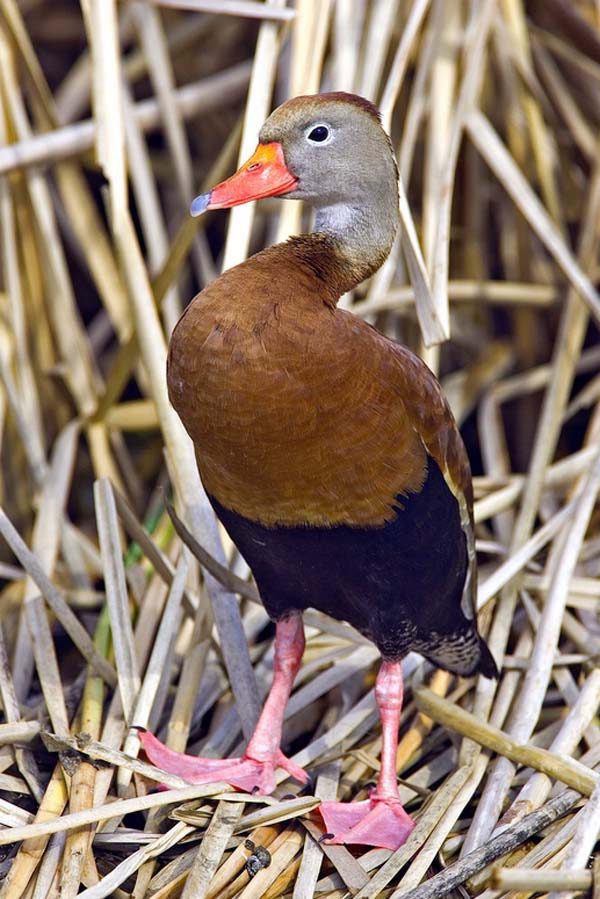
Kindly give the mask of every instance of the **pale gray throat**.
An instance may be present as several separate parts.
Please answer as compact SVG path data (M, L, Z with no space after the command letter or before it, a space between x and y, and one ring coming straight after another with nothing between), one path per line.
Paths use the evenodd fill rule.
M316 206L315 215L314 231L334 237L344 255L363 270L365 278L378 268L391 249L399 222L397 203L393 200L379 204L353 204L345 201L325 206Z

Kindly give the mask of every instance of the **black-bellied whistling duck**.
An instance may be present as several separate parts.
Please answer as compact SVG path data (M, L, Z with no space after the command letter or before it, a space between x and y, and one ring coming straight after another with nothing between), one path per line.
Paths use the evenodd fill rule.
M235 175L192 202L193 214L275 195L305 200L316 209L315 231L269 248L224 273L191 302L173 332L169 348L168 383L171 400L195 445L200 476L216 513L251 568L267 612L276 623L274 681L260 719L242 760L199 759L170 751L149 734L140 735L147 754L157 764L195 783L221 779L241 789L271 792L277 766L304 782L306 773L284 756L280 748L283 714L304 649L302 611L310 606L351 624L374 642L383 657L375 688L383 730L381 768L376 788L365 803L324 803L320 809L332 841L398 848L413 828L398 796L395 762L402 694L401 658L414 649L436 664L459 675L497 675L495 662L476 628L474 601L476 579L470 471L464 445L436 378L420 359L337 305L340 296L376 271L388 255L398 227L397 169L391 145L374 105L357 95L333 93L291 99L275 111L262 126L257 151Z

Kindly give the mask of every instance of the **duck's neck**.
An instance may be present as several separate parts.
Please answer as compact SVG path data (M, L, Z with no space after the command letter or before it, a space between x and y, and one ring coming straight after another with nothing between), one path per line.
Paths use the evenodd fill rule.
M344 293L353 288L377 271L389 254L398 228L398 209L397 196L390 190L390 196L376 203L349 204L341 203L317 207L314 231L306 238L322 250L323 246L330 246L336 262L330 266L332 286L338 294L336 301Z

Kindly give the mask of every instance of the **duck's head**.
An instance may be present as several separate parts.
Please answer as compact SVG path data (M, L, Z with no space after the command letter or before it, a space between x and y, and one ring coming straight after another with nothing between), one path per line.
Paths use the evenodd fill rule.
M319 210L329 210L322 217L334 226L337 220L341 228L352 212L364 208L378 209L384 217L390 216L397 222L397 168L389 137L382 128L378 111L369 101L356 95L338 92L292 98L274 111L261 128L256 152L233 176L194 200L191 207L192 215L198 215L208 209L228 208L253 200L276 195L306 201L317 209L317 229L319 225Z

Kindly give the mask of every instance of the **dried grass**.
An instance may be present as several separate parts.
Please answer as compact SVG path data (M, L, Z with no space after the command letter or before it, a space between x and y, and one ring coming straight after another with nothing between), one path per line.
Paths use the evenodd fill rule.
M0 1L0 898L103 897L224 899L438 897L464 892L489 899L598 892L598 863L588 866L600 832L599 515L600 354L598 350L600 199L600 10L594 0L360 0L201 0ZM152 726L173 748L217 754L238 751L252 729L273 668L267 620L243 562L217 527L199 482L192 447L166 396L164 364L168 334L189 297L225 266L303 226L300 205L266 202L191 221L186 212L192 194L225 177L251 150L268 110L291 94L330 89L356 90L378 102L397 149L403 180L403 238L379 274L342 301L382 330L420 351L441 376L463 430L475 471L481 618L495 656L506 663L500 685L429 673L415 656L405 660L408 685L398 758L401 792L418 826L397 853L321 845L314 810L321 799L361 797L379 769L380 742L372 687L378 653L349 627L309 612L305 662L286 714L285 744L312 773L314 794L289 797L298 787L282 780L270 799L235 793L222 784L191 787L136 758L140 742L130 724ZM247 838L269 849L272 865L249 878ZM183 528L167 498L170 483ZM151 792L158 779L170 789Z

